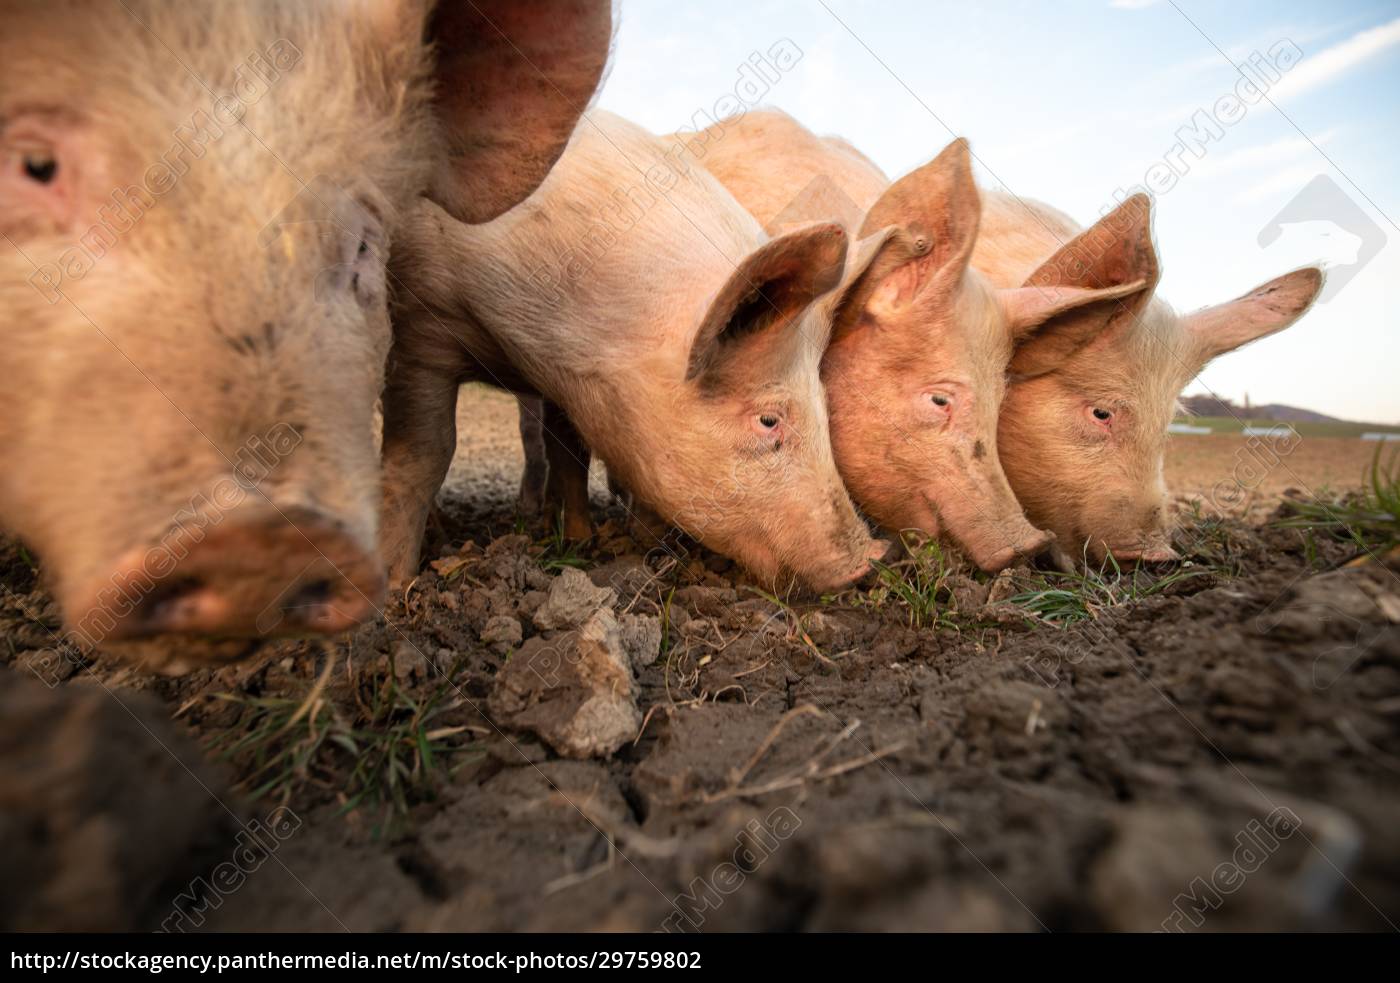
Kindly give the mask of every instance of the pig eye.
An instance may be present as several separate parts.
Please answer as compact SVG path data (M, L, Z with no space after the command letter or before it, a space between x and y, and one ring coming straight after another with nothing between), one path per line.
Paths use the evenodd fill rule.
M761 414L758 419L761 426L767 430L771 430L777 427L781 419L776 414Z
M1111 419L1113 415L1111 411L1097 407L1092 408L1092 414L1095 419L1101 422L1106 422Z
M930 401L936 406L942 408L947 408L951 403L950 397L940 393L934 393L929 396Z
M24 174L30 179L38 183L47 185L53 181L57 174L58 168L58 163L51 155L43 152L31 152L25 154L22 159Z

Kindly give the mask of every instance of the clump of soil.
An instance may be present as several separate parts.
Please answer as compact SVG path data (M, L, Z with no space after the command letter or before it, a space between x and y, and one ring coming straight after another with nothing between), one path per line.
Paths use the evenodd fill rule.
M337 643L272 645L255 662L163 681L99 661L75 674L152 690L264 800L294 808L303 825L207 922L214 929L1028 929L1301 929L1394 927L1400 911L1400 556L1347 567L1348 548L1271 525L1190 518L1177 539L1193 574L1082 596L1070 616L1047 621L1042 576L1028 570L989 582L955 565L832 599L778 598L747 585L727 563L692 546L636 542L611 520L585 549L514 533L508 513L460 521L450 507L438 538L449 546L389 608L387 619ZM0 611L16 668L45 641L32 622L47 609L23 570L0 564L14 593ZM283 732L269 724L270 707L311 708ZM542 667L532 660L544 650L574 654ZM607 714L580 714L592 698L607 700ZM287 765L270 787L268 760Z
M197 748L167 720L168 710L148 697L85 683L51 688L6 669L0 680L0 827L6 847L0 855L0 880L7 886L0 901L0 926L7 931L131 931L151 927L169 914L169 899L189 888L190 878L210 866L236 835L239 818L219 801L227 792L221 780L201 761Z

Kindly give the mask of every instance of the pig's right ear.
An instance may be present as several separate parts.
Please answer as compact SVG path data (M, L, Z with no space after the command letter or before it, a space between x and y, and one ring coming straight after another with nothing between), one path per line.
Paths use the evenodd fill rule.
M686 374L687 382L714 377L751 345L772 336L775 329L801 327L804 312L816 300L836 287L842 278L848 240L843 228L837 223L813 223L772 239L744 259L708 306L692 343ZM824 351L826 338L814 339Z
M564 149L583 111L588 107L607 63L612 29L610 0L440 0L427 20L427 36L435 62L435 112L443 141L429 187L429 197L462 222L488 222L524 199L540 184Z
M1151 229L1151 201L1146 195L1135 195L1057 251L1030 276L1023 287L998 291L998 298L1006 314L1015 347L1010 369L1013 375L1029 377L1053 371L1075 353L1114 328L1135 318L1150 298L1160 275Z
M899 309L918 299L939 303L946 300L960 286L975 247L981 216L981 199L972 173L970 147L965 139L959 138L946 147L934 160L908 174L889 187L867 213L860 233L862 240L891 225L903 229L910 239L912 254L908 262L896 268L881 293L881 301Z

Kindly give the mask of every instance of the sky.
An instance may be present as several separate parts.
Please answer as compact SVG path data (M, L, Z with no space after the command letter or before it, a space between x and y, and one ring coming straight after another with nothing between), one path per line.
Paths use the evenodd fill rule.
M1087 225L1152 174L1157 183L1155 230L1163 277L1157 293L1183 312L1229 300L1290 269L1324 260L1330 271L1325 297L1296 326L1210 364L1185 392L1211 392L1238 402L1285 403L1364 422L1400 423L1400 24L1400 3L1237 0L986 0L975 4L920 0L622 0L615 54L597 104L662 134L691 125L751 74L741 68L752 56L793 45L801 56L766 89L740 88L746 102L784 109L817 133L845 136L894 178L930 159L956 135L970 139L980 183L1051 203ZM1217 112L1220 99L1233 94L1250 59L1271 68L1268 76L1246 69L1264 92ZM1180 129L1193 129L1200 110L1220 117L1208 139L1173 154Z

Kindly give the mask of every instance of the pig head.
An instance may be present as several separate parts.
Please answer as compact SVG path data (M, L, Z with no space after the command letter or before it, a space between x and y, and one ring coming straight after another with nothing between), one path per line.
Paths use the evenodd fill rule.
M529 194L558 156L605 63L610 30L606 3L366 3L343 5L170 3L5 3L0 59L0 312L6 332L0 369L11 381L0 417L0 525L34 546L76 643L109 647L165 670L240 657L267 636L338 631L373 615L382 599L383 575L375 550L379 488L373 417L389 343L386 261L399 213L426 187L462 220L485 221Z
M1002 470L997 447L997 425L1009 362L1026 345L1067 344L1108 326L1104 301L1140 290L1144 284L1128 269L1100 284L1054 283L1037 290L998 289L971 264L982 209L966 140L956 140L931 161L891 185L870 162L843 141L817 137L780 112L763 111L724 121L709 132L703 162L744 204L776 229L794 220L845 219L855 207L864 248L879 251L837 317L822 372L830 403L833 445L841 475L858 505L886 529L944 537L958 543L983 569L996 570L1045 548L1051 537L1027 522Z
M997 196L992 204L997 216L979 241L977 257L994 278L1031 288L1050 281L1099 285L1109 278L1146 275L1144 289L1110 303L1110 328L1055 346L1031 346L1011 362L1012 381L1001 413L999 433L1003 466L1030 519L1055 532L1067 553L1082 563L1172 561L1170 509L1162 470L1168 430L1181 390L1211 359L1290 326L1305 313L1323 286L1321 269L1303 268L1266 283L1237 299L1183 316L1153 294L1158 278L1149 198L1136 194L1088 230L1079 231L1063 215L1041 205ZM1026 258L1038 251L1044 258L1026 276Z

